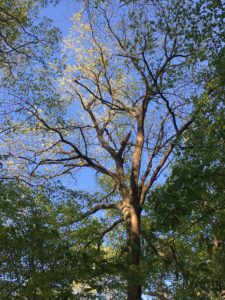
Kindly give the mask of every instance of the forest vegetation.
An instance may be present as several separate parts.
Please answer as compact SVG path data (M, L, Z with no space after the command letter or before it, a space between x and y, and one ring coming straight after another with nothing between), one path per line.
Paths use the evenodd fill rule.
M51 300L55 299L138 300L208 300L225 299L225 241L224 152L225 124L224 120L225 70L225 2L221 0L98 0L74 1L74 12L67 35L63 36L52 19L43 16L43 10L69 4L67 0L0 0L0 224L0 266L1 274L0 289L1 299ZM91 190L80 188L82 181L93 182Z

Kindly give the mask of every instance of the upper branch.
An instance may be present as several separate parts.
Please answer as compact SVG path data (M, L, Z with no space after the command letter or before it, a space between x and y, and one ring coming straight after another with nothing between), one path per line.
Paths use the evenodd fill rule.
M105 203L107 204L102 203L104 204L99 204L95 206L86 212L82 214L83 215L78 218L78 219L71 222L72 224L77 223L92 215L100 210L109 210L107 209L121 210L121 204L109 204Z
M157 79L153 74L146 59L144 52L142 54L144 62L153 81L155 86L158 93L161 97L162 99L166 104L166 106L168 110L172 117L174 127L176 131L177 133L178 131L178 127L177 125L175 113L173 111L168 100L161 91L161 90L158 84Z
M115 172L114 174L111 170L107 169L99 163L96 162L88 156L87 156L80 151L76 145L64 137L64 136L60 130L60 129L51 126L38 114L37 110L33 111L35 110L28 109L44 126L45 128L58 134L60 138L61 142L72 147L77 155L73 158L76 159L78 158L84 160L88 166L94 169L115 179L117 178ZM40 165L45 163L45 160L43 160L38 164ZM70 158L67 160L71 160Z
M184 131L188 129L195 120L196 116L194 116L180 128L175 136L174 140L171 143L165 152L162 158L156 167L150 179L144 186L142 190L141 199L140 201L142 206L144 204L145 198L147 192L151 187L157 178L158 175L161 170L162 169L173 150L175 148L177 139L181 136Z

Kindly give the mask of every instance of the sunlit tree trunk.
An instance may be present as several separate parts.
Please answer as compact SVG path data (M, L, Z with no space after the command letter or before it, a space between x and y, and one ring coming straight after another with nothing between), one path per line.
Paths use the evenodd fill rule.
M139 210L134 208L131 208L130 222L128 226L128 243L129 249L128 258L129 270L128 283L127 292L128 300L141 300L142 288L140 281L140 276L141 246L141 234L140 221L141 215Z

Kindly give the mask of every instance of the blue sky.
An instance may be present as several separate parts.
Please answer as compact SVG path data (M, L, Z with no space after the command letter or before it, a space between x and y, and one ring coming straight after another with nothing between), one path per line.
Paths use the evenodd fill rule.
M53 24L61 30L63 36L67 36L71 23L69 19L73 16L73 14L81 8L81 4L80 1L74 0L64 0L59 3L60 4L54 5L49 5L45 8L42 11L42 15L43 15L53 20Z
M71 20L72 16L82 8L82 1L78 0L61 0L59 4L55 5L49 5L42 10L42 16L45 16L53 20L53 25L60 29L63 38L67 36L69 32L70 27L72 24ZM96 171L84 168L75 174L75 182L72 178L66 177L62 179L62 182L72 188L85 190L90 192L92 191L96 191L96 185L95 172ZM158 183L166 180L162 174L158 180ZM164 174L169 174L167 170Z
M49 5L42 10L42 16L45 16L53 20L53 25L60 29L63 38L68 35L71 24L72 24L70 20L74 13L80 10L82 6L81 1L77 0L62 0L59 4L55 5ZM72 178L66 177L62 179L62 182L72 188L85 190L89 192L95 191L96 189L95 171L88 169L83 169L76 172L75 176L75 180Z

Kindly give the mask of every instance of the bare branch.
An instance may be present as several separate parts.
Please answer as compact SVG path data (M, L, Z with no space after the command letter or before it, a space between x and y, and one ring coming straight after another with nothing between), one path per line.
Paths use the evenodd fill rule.
M121 208L121 204L115 204L101 203L103 204L99 204L94 207L83 214L82 215L78 220L75 220L70 223L72 224L77 223L84 220L86 218L101 210L106 210L110 209L119 210L120 212Z

